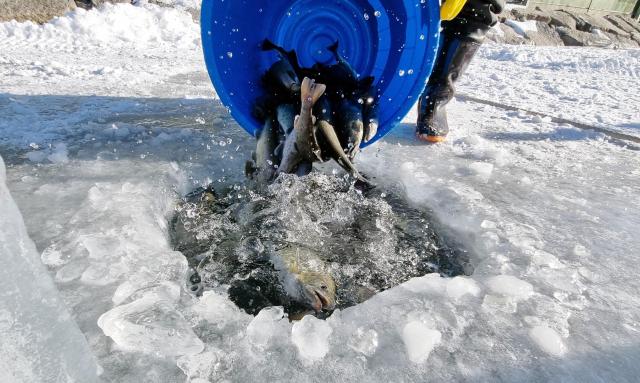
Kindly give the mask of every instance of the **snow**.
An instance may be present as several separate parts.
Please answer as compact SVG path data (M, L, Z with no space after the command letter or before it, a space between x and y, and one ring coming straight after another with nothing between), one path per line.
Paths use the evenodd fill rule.
M404 381L534 382L635 381L640 372L640 282L636 275L640 242L634 228L640 226L640 159L635 145L544 118L459 99L449 105L450 139L442 145L424 146L415 142L411 125L402 126L358 157L358 166L384 190L402 196L408 203L433 215L444 233L450 234L468 248L475 270L471 276L446 278L430 273L380 293L360 305L338 311L324 322L310 317L291 323L278 308L266 309L254 318L238 309L219 287L194 298L182 288L188 272L184 257L170 248L167 222L178 196L209 182L242 193L243 165L255 143L232 120L216 99L203 66L196 25L186 11L146 5L111 5L89 12L77 11L45 26L9 23L0 25L0 152L6 163L6 182L20 214L0 181L0 243L3 292L20 287L16 296L0 295L1 381L8 370L37 374L39 361L49 360L54 376L66 364L69 375L84 374L75 381L92 381L91 355L99 362L103 381ZM640 51L484 45L457 88L460 93L639 136ZM36 309L42 320L33 322L33 331L54 323L59 330L48 338L30 339L5 314ZM36 305L29 299L42 288L46 304ZM160 32L153 24L170 23L174 26ZM125 15L131 18L130 27L117 21ZM332 222L331 214L323 212L322 223ZM326 166L321 169L330 174L336 167ZM17 346L10 352L5 338ZM322 228L304 221L309 230ZM5 324L14 324L8 337ZM39 261L49 270L50 281Z
M504 23L513 28L515 32L524 37L529 32L537 32L537 21L533 20L519 21L510 19L506 19Z
M536 326L529 331L529 335L534 342L545 352L551 355L559 357L565 354L567 351L562 339L554 330L546 326Z

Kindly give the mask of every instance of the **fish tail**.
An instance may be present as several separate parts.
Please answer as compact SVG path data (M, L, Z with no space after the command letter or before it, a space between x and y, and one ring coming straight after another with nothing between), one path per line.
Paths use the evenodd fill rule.
M326 90L326 86L323 84L315 83L315 80L305 77L303 80L301 88L301 99L303 104L307 103L314 105L318 100L322 96Z
M345 61L343 57L340 55L339 50L339 40L336 40L336 42L328 47L327 48L328 51L332 52L337 62L341 63Z
M339 44L339 40L336 40L336 42L329 46L327 49L328 50L336 55L338 54Z
M281 54L282 56L287 57L287 53L284 48L281 47L277 45L270 40L268 39L264 39L261 44L261 49L264 51L269 51L274 50Z

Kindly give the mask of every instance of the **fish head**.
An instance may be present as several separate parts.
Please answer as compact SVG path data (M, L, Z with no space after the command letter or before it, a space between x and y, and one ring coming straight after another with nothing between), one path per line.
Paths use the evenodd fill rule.
M265 75L264 80L268 85L275 88L275 90L284 90L293 95L300 92L300 81L293 67L288 60L280 59L272 65Z
M328 273L312 272L306 272L298 275L298 281L300 282L302 290L302 298L305 305L310 307L317 313L325 311L331 311L335 309L336 301L336 285L334 279Z

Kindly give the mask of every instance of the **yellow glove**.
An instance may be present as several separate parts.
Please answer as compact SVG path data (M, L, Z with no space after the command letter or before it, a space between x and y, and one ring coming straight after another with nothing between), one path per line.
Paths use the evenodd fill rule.
M459 14L466 3L466 0L446 0L441 7L441 21L448 21L452 20Z

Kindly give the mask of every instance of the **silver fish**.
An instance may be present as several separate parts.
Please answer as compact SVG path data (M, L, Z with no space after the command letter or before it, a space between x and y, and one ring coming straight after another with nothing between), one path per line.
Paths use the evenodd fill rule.
M362 176L345 153L340 144L339 139L333 126L326 121L322 120L317 122L317 127L323 134L333 153L333 157L339 165L359 181L371 185L371 182Z
M286 138L283 151L283 156L277 173L290 173L295 172L300 164L306 162L314 162L321 159L321 152L316 137L315 119L312 113L312 109L314 105L326 90L326 86L322 84L316 84L314 80L305 77L301 87L301 100L302 102L300 114L294 118L294 128Z

